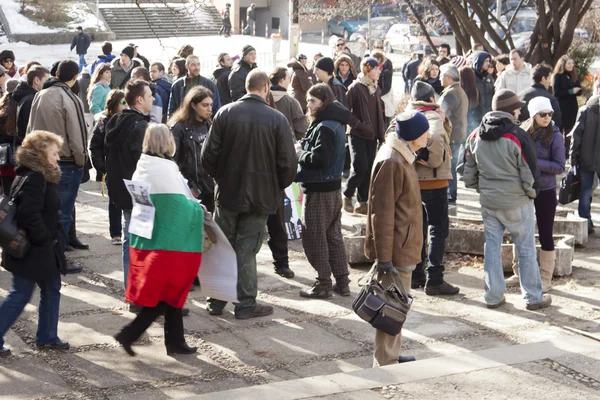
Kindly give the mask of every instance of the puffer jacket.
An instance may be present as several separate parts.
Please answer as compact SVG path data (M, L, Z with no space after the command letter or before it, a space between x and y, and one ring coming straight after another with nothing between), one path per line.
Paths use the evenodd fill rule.
M293 140L287 119L280 112L270 107L264 99L254 94L248 94L239 100L220 109L214 118L212 127L202 149L202 165L208 174L214 178L217 185L215 189L215 201L230 212L241 213L274 214L282 203L282 191L292 183L296 173L297 163Z
M552 130L552 138L548 145L544 146L541 136L534 141L538 164L538 168L540 172L539 189L540 191L556 189L556 176L565 172L565 146L561 131L557 126L553 125ZM520 126L529 133L529 128L534 121L530 119Z
M480 128L471 134L465 145L463 177L466 187L476 189L480 195L480 204L484 207L495 210L504 210L515 209L523 206L536 197L534 173L531 168L537 169L537 159L535 153L528 158L524 151L526 146L533 152L532 138L516 125L512 115L505 112L495 111L485 115Z
M495 83L495 90L507 89L517 94L528 88L533 84L532 75L532 66L526 62L521 70L515 70L512 64L509 64L503 72L499 76Z
M287 94L284 88L275 85L271 87L271 91L275 104L275 108L283 114L289 122L291 130L297 140L299 140L303 138L307 131L308 125L308 120L299 103L296 99Z
M179 167L182 175L188 180L188 186L203 195L212 195L214 192L214 181L206 172L202 166L201 159L201 151L210 129L211 124L208 120L203 123L188 124L180 121L171 128L176 144L176 152L174 156L175 161Z
M585 106L581 107L576 123L571 133L572 139L570 153L570 161L571 165L578 165L582 170L589 171L595 171L600 175L600 95L590 97Z
M286 65L290 68L292 68L293 72L291 80L292 91L292 95L300 104L303 112L306 113L307 109L307 99L306 101L307 92L312 85L311 84L306 67L297 60L293 59Z
M222 107L223 106L232 102L231 91L230 91L228 79L231 72L231 67L225 67L221 66L216 69L213 73L212 81L216 84L221 102Z
M234 102L238 100L246 94L245 83L247 77L251 70L258 67L256 64L251 65L242 59L238 59L234 64L228 79L229 86L231 93L231 97Z
M419 102L410 102L405 109L408 111L420 111L427 119L430 126L430 137L425 148L421 149L418 153L417 159L421 159L427 162L428 166L416 163L415 168L420 181L447 180L452 179L451 166L450 133L445 128L451 129L451 125L449 121L445 127L445 120L439 113L440 107L437 103Z

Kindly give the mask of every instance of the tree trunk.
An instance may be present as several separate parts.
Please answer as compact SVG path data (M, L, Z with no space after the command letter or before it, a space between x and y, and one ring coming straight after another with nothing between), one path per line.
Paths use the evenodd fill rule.
M439 54L437 49L430 36L427 28L423 22L417 11L415 9L411 1L412 0L406 0L407 4L414 16L433 52L436 56Z

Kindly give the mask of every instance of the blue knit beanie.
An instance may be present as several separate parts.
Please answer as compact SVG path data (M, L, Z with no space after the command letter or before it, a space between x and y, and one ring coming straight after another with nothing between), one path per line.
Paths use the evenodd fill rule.
M396 136L407 141L413 141L417 139L428 131L430 127L428 120L421 112L415 111L407 111L400 114L396 117Z

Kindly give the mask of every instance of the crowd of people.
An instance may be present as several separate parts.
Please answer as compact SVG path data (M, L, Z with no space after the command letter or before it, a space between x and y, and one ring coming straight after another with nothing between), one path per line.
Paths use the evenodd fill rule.
M107 188L110 243L122 246L122 270L127 303L138 317L114 336L130 355L136 355L131 346L162 312L165 316L165 344L168 353L192 353L183 336L184 301L198 283L196 276L211 236L204 233L204 220L210 212L236 252L238 279L234 316L240 320L271 315L273 307L256 302L258 287L256 256L267 233L275 273L290 280L296 275L289 266L283 190L296 181L303 191L302 242L306 257L316 273L315 283L298 294L307 299L330 299L334 295L351 296L348 266L341 225L342 212L367 215L365 254L375 262L381 281L389 283L392 272L398 272L404 287L423 288L427 296L456 295L461 289L444 280L444 253L449 230L449 206L457 203L457 179L479 192L486 242L484 276L486 306L494 309L505 303L504 286L521 286L527 309L547 308L555 257L553 237L557 177L565 171L566 158L581 170L582 186L579 215L588 219L590 232L594 231L590 212L594 174L600 171L597 156L600 103L597 93L579 110L577 98L582 92L573 59L564 55L555 66L527 64L520 49L495 58L476 46L467 57L451 55L451 48L444 44L435 58L416 51L402 69L408 100L393 99L393 64L379 47L363 58L352 53L343 38L337 41L333 58L316 54L310 63L302 53L267 74L256 63L256 48L246 44L238 55L222 53L215 58L215 69L201 76L200 61L192 46L184 45L168 63L147 60L133 43L114 56L111 42L104 42L101 54L92 64L63 60L47 68L32 60L20 69L11 50L0 51L0 143L11 145L17 160L0 168L4 194L18 199L17 223L30 239L32 248L22 260L3 253L3 266L14 275L13 288L0 307L0 355L9 355L1 340L29 300L35 284L42 289L37 345L64 350L70 345L57 336L61 278L59 273L78 273L83 267L67 262L64 251L89 248L75 235L75 204L80 184L89 180L91 166ZM151 240L130 231L134 203L124 180L148 182L156 212ZM374 366L415 360L400 354L401 335L391 336L378 330L375 339ZM504 230L509 230L520 256L512 277L504 280L500 256ZM208 297L205 308L210 315L222 315L227 302ZM90 42L81 31L71 45L82 56ZM538 264L535 247L535 220L542 249ZM222 34L229 35L230 29L225 22ZM85 115L93 114L93 127Z

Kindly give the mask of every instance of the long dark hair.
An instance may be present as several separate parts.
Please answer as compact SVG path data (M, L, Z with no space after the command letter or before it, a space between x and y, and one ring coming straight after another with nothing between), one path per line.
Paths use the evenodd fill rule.
M108 63L104 63L97 67L94 72L87 90L86 97L88 100L88 102L91 102L91 97L93 92L93 88L95 84L99 82L102 78L102 75L107 71L111 69L111 65Z
M561 56L556 64L554 71L553 70L554 75L564 74L568 75L572 83L574 83L578 82L578 77L575 66L571 72L569 72L565 70L565 66L568 60L572 60L574 61L573 57L567 54L568 55L565 55Z
M125 94L123 90L117 89L113 89L108 93L104 113L107 119L111 117L117 113L117 109L121 101L125 99Z
M179 75L175 78L179 78L183 76L187 75L187 69L185 65L186 64L186 60L182 58L178 58L173 61L173 65L177 66L179 70Z
M214 99L212 91L202 86L194 86L187 94L184 98L182 106L171 116L167 123L169 126L173 126L179 122L183 122L185 124L193 124L196 120L195 110L192 108L192 104L198 104L208 97Z
M464 66L459 69L459 77L461 86L467 95L469 102L469 108L473 108L478 106L480 101L479 94L476 84L475 79L475 75L474 70L468 66Z
M0 100L0 132L2 132L8 136L16 136L17 123L16 125L18 103L14 101L13 96L11 92L7 92Z
M320 112L328 106L332 104L336 99L334 94L331 88L327 84L321 83L316 85L315 85L310 88L307 93L316 98L320 100L322 104L319 110L315 113L315 115Z

